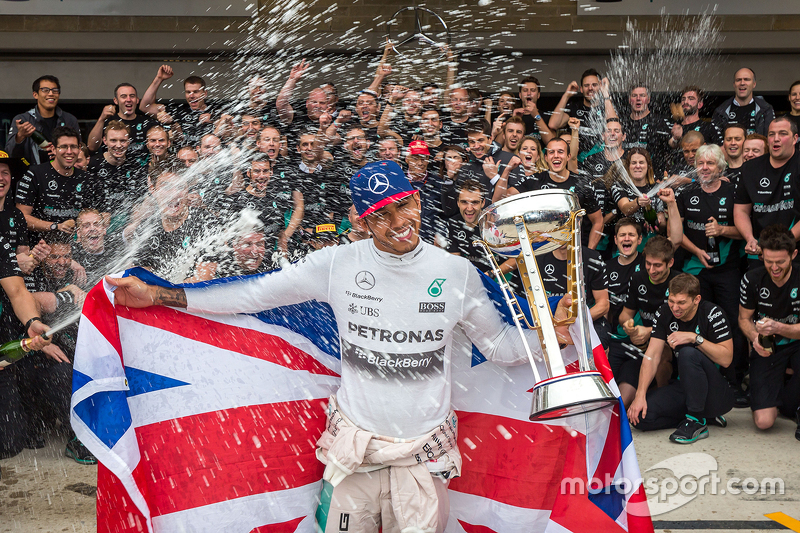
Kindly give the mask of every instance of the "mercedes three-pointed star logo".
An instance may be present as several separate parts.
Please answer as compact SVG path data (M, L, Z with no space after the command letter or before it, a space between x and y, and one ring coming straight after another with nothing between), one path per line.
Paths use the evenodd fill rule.
M450 32L444 20L435 12L427 8L413 6L400 9L387 21L386 28L386 33L389 40L393 43L392 47L397 54L402 55L398 48L415 40L422 42L435 47L442 47L450 44ZM399 15L406 11L413 11L414 15L414 30L410 35L401 41L397 42L391 38L392 32L392 27ZM427 14L432 16L434 23L438 22L441 27L441 31L436 31L426 25L424 30L421 20ZM441 33L445 33L446 37L444 42L433 37L440 37ZM402 32L397 36L401 36L406 32Z

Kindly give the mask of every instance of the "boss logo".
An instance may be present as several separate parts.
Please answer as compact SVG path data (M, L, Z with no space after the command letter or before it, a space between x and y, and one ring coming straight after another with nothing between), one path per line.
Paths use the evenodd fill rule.
M419 302L419 313L444 313L446 304L445 302Z

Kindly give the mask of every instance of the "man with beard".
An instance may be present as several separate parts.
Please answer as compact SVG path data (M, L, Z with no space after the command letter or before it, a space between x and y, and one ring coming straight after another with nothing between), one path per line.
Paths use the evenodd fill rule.
M642 85L634 85L629 92L629 102L631 110L630 114L623 116L621 122L626 138L623 148L641 147L647 150L651 155L655 169L656 175L660 175L663 171L669 168L668 158L670 151L667 144L671 134L671 125L668 117L653 113L649 107L650 101L650 89Z
M578 118L580 122L580 137L578 158L579 162L586 158L592 152L600 151L602 125L610 118L616 118L617 114L610 99L608 80L600 78L600 74L595 69L588 69L582 74L580 84L574 81L570 83L549 120L548 126L553 132L566 126L570 117ZM579 90L581 94L581 98L573 98Z
M128 126L131 154L137 155L145 149L146 136L149 128L155 125L156 121L146 115L137 115L137 108L140 102L135 87L128 83L121 83L115 88L114 93L113 104L105 106L99 118L89 134L86 144L91 152L96 152L102 148L102 141L109 123L113 121L118 121Z
M800 274L792 263L797 254L795 236L781 225L768 226L761 233L759 244L763 254L763 266L749 271L742 277L740 294L739 325L744 335L750 340L753 349L750 355L750 395L754 424L763 431L772 427L779 412L798 421L798 426L795 435L800 441L800 421L797 417L800 400L800 342L800 326L797 321L800 314ZM786 374L788 367L794 372L787 381Z
M528 179L517 186L508 188L508 196L535 190L558 189L570 191L577 195L581 208L586 211L582 224L582 237L583 245L595 250L603 234L603 218L601 210L596 198L594 189L587 183L583 182L577 175L569 171L567 167L569 156L569 146L562 138L555 138L548 143L545 149L545 158L550 170L536 174L533 179Z
M36 104L34 108L13 118L10 131L6 141L5 151L13 157L23 157L31 164L39 164L48 162L55 157L55 150L53 134L56 127L66 127L80 133L78 121L72 114L64 111L57 105L61 94L60 81L54 76L46 75L38 78L34 81L32 86L33 94ZM31 137L36 130L50 143L42 147L37 143Z
M156 118L159 122L179 130L180 144L190 146L196 146L202 136L212 132L217 113L213 106L207 102L207 93L205 80L197 76L189 76L183 81L185 102L181 103L156 104L157 92L163 82L173 77L173 69L168 65L161 65L153 81L144 94L138 107L141 111Z
M523 120L518 116L512 116L505 121L502 128L502 134L503 144L502 150L513 155L518 155L519 150L522 140L526 134L526 127Z
M796 239L800 237L800 224L795 224L800 215L797 203L797 183L800 178L800 159L797 155L795 145L798 139L795 122L783 117L778 117L769 124L768 141L769 155L753 159L742 166L742 176L736 191L734 214L735 226L744 240L751 268L758 268L760 261L758 257L761 251L758 245L758 240L762 229L770 225L781 224L790 228Z
M738 296L730 289L740 283L740 248L741 236L734 223L734 203L736 186L721 179L726 164L722 150L717 145L706 145L699 148L696 157L697 178L694 183L683 188L677 199L677 204L681 219L683 236L681 245L689 254L682 270L698 278L702 299L715 303L721 307L732 326L733 364L727 367L726 376L734 388L737 407L748 407L747 399L740 387L747 363L743 358L747 348L744 338L738 328Z
M669 284L668 302L662 305L658 311L651 338L641 369L636 397L628 409L628 415L633 426L643 431L676 428L668 439L679 444L689 444L708 437L708 422L726 428L727 422L723 416L733 407L733 393L717 368L730 366L733 355L730 325L720 307L701 298L699 283L691 274L679 274ZM678 379L653 391L647 391L656 376L661 358L667 347L672 349L677 360Z
M766 134L768 126L775 116L772 106L761 97L754 96L753 92L756 86L756 77L754 71L749 68L742 68L736 71L734 78L734 84L735 94L717 107L714 112L713 117L714 122L721 128L728 124L742 124L746 129L745 134L755 133Z
M727 168L724 175L732 184L736 185L741 175L741 167L744 162L743 155L743 147L745 139L745 129L741 124L727 124L723 130L723 143L722 147L727 164Z
M701 133L706 143L713 144L720 144L722 138L721 131L714 122L709 122L701 120L699 116L699 110L703 108L704 102L703 103L704 93L698 86L688 86L681 91L681 106L683 114L683 120L679 123L676 122L672 127L671 136L668 142L670 148L675 149L681 144L681 140L688 131L696 131Z
M90 199L95 198L98 205L103 203L96 198L103 192L93 189L90 175L73 167L79 151L79 137L77 132L68 128L58 127L53 132L53 141L56 148L56 158L51 162L31 167L23 177L18 186L16 197L17 208L24 214L32 241L36 242L48 232L61 232L71 234L74 230L76 216L82 208L94 207Z

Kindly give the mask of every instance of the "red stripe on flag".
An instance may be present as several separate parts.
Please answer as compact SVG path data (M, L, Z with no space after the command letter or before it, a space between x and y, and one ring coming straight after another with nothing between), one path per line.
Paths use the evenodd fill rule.
M82 316L91 322L94 326L112 346L116 350L118 354L122 354L122 350L119 335L119 331L114 307L108 298L101 281L92 288L87 295L82 308Z
M470 524L462 520L458 520L458 522L466 533L498 533L490 528L485 526L477 525Z
M458 444L463 458L462 476L451 481L449 488L456 491L480 496L513 506L531 509L551 509L560 489L565 458L561 450L571 441L585 442L585 437L579 433L573 438L562 426L552 426L479 413L459 412Z
M149 501L150 510L153 517L242 497L303 486L321 479L323 466L315 457L315 443L324 426L325 418L321 400L287 402L235 408L170 420L137 428L136 434L142 458L133 473Z
M593 487L602 487L606 486L606 474L611 480L615 479L615 474L622 460L622 451L619 437L620 433L620 427L619 404L614 406L608 428L607 436L601 456L594 474Z
M654 529L647 502L647 497L643 485L640 485L636 492L630 496L626 509L628 522L628 533L653 533Z
M250 531L250 533L294 533L300 523L306 517L300 517L295 519L277 524L271 524L258 527Z
M601 344L593 348L593 355L595 366L602 376L605 382L610 383L613 378L613 374L610 367L606 353Z
M144 517L128 495L127 491L117 477L101 463L99 463L97 473L97 499L96 504L97 526L97 533L141 533L148 530Z
M136 322L183 336L190 332L191 339L224 349L263 360L295 370L302 370L315 374L338 376L338 374L321 364L312 356L279 337L254 330L216 322L166 307L151 307L144 309L134 309L117 305L116 311L119 316Z

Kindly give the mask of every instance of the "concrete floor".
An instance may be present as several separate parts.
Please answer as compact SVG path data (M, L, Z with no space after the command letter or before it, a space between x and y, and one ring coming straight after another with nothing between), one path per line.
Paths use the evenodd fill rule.
M645 433L633 431L642 474L655 487L664 487L661 502L651 507L657 531L678 532L685 530L741 533L769 529L788 530L763 515L779 511L800 520L800 442L794 439L795 423L781 418L769 432L755 431L748 408L729 412L727 428L710 427L710 437L692 445L682 446L668 442L669 431ZM66 532L91 533L96 532L95 511L96 467L79 465L63 455L64 439L52 435L45 449L27 450L13 458L0 461L0 533ZM753 481L734 483L732 478L762 480L767 477L783 479L783 494L744 493L753 491ZM693 480L711 479L716 474L719 481L714 495L711 481L706 486L706 494L692 496ZM683 494L666 495L681 482L685 483ZM660 463L667 468L651 469ZM742 494L730 494L730 488ZM692 466L682 469L681 464Z

